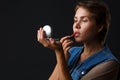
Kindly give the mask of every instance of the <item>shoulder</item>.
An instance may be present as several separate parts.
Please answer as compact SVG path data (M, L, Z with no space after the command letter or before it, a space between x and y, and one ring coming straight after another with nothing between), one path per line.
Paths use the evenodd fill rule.
M109 61L109 60L113 60L113 61L115 62L115 61L117 62L120 63L119 60L116 57L112 51L107 45L104 47L104 49L102 50L103 56L107 58L107 60L104 60L107 61L107 60ZM114 60L116 60L114 61Z
M82 80L90 78L88 79L92 80L117 80L117 77L119 73L118 74L120 67L120 65L117 61L113 60L109 60L111 61L107 61L99 64L94 67L84 76L83 76Z

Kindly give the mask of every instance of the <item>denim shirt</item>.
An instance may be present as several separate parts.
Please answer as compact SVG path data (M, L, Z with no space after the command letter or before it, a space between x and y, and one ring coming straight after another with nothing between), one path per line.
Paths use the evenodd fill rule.
M72 47L69 51L70 55L71 55L68 61L68 65L70 69L70 73L72 78L72 80L80 80L82 76L83 76L91 69L98 64L99 64L106 61L112 60L116 60L117 61L116 57L112 54L111 50L106 46L100 51L94 54L87 59L80 63L76 66L77 63L79 59L79 55L80 57L82 50L85 48L82 46L80 47Z

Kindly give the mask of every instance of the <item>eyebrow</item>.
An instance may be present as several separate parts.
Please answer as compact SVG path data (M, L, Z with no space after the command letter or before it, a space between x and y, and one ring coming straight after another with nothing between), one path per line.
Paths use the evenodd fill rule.
M87 16L82 16L79 18L86 18L84 17L90 18ZM74 19L76 18L78 17L74 17Z
M80 18L82 19L86 17L90 19L92 18L89 16L81 16ZM74 19L77 19L77 17L74 17Z

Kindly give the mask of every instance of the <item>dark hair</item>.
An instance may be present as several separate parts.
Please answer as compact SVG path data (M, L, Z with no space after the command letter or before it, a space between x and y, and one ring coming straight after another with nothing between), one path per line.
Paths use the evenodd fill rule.
M104 44L105 42L106 36L108 32L111 20L111 18L108 6L105 2L97 0L85 0L78 2L77 6L75 8L75 13L79 7L82 7L86 9L91 13L92 13L93 16L92 17L96 20L96 24L99 26L103 26L103 28L99 35L100 35L99 38L99 40L103 42Z

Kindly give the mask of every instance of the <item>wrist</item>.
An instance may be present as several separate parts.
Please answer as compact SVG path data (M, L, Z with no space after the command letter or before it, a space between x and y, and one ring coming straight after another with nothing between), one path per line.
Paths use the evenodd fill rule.
M55 52L57 54L64 54L64 51L61 49L56 49Z

